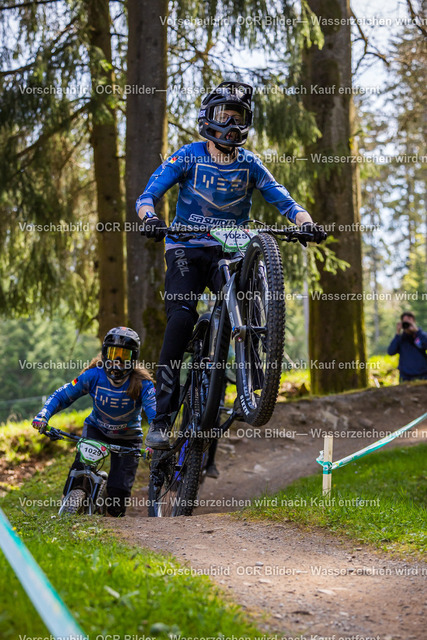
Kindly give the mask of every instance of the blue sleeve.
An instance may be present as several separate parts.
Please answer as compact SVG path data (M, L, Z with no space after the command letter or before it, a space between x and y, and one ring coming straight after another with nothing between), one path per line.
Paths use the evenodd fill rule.
M43 408L36 417L45 419L47 422L55 414L71 405L77 399L89 393L93 382L97 374L97 370L93 368L86 371L71 382L62 386L52 394L48 398Z
M136 211L138 212L139 208L144 205L156 205L169 188L184 178L189 166L188 149L189 145L185 145L165 161L152 175L144 191L139 197L136 202Z
M396 334L392 341L391 342L387 350L388 355L392 356L398 353L399 353L400 349L401 339L402 339L400 334Z
M156 402L155 387L151 381L145 381L142 386L141 394L142 406L147 418L148 422L151 423L155 416L156 412Z
M306 211L302 206L295 202L285 187L277 182L265 166L259 160L254 163L255 171L254 175L256 188L260 191L267 202L276 206L281 214L286 216L290 222L295 223L297 213Z
M427 333L424 332L420 329L419 328L415 336L414 342L417 347L423 350L427 350Z

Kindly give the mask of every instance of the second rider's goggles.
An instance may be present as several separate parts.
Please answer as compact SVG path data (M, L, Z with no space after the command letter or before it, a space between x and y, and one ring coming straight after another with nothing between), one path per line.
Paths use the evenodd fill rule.
M112 346L107 348L107 359L113 361L120 359L123 362L130 361L132 358L132 351L129 349L117 346Z

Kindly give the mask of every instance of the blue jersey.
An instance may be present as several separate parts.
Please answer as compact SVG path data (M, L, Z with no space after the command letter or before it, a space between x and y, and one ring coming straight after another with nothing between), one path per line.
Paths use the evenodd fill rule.
M120 387L113 385L107 376L103 368L93 367L81 374L74 380L55 391L47 400L42 410L36 417L48 421L52 415L69 406L80 397L89 394L93 400L93 408L91 413L86 419L84 423L95 427L110 438L133 438L142 436L141 421L141 410L143 409L150 423L154 417L156 412L155 391L153 383L149 380L143 380L140 398L134 400L126 394L129 383L129 376Z
M243 224L248 221L252 202L253 189L259 189L266 201L276 206L281 214L294 223L297 213L306 211L293 200L286 188L278 183L256 155L250 151L240 148L236 160L229 164L217 164L212 158L205 142L197 142L183 146L163 163L152 175L143 193L136 202L136 210L145 205L156 205L165 192L175 184L179 182L179 194L173 224L179 223L187 226L208 225ZM206 237L181 244L188 246L194 246L218 244L216 240ZM166 248L178 245L167 239Z

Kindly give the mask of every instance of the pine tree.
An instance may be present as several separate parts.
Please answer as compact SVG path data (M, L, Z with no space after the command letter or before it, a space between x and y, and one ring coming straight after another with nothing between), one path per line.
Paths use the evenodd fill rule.
M136 226L135 200L145 187L151 174L165 158L167 141L166 97L167 79L167 25L161 21L167 17L167 0L162 0L154 5L147 0L129 4L129 35L127 73L127 84L139 90L131 93L127 96L126 164L127 222ZM164 245L141 237L139 230L133 230L127 233L128 315L130 324L141 336L141 353L147 362L156 362L159 356L165 324L164 311L160 293L164 285ZM168 220L165 198L157 210L157 215ZM138 92L142 87L154 90L148 94Z
M98 320L100 340L114 326L123 325L125 321L125 301L123 229L123 204L122 200L120 170L118 155L117 124L115 113L117 102L115 91L118 86L115 82L112 63L109 4L108 0L86 0L88 23L88 34L93 97L91 106L92 118L91 143L94 156L94 169L97 192L98 232L98 266L100 287Z

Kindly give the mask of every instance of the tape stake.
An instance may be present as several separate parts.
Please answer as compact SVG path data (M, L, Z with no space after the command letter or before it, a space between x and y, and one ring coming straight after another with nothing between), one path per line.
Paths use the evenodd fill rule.
M87 640L86 634L82 631L53 587L50 582L18 535L16 534L2 509L0 507L0 547L38 613L53 637L63 640Z
M323 495L330 495L331 491L332 483L332 467L333 445L333 435L325 435L324 439L323 462Z

